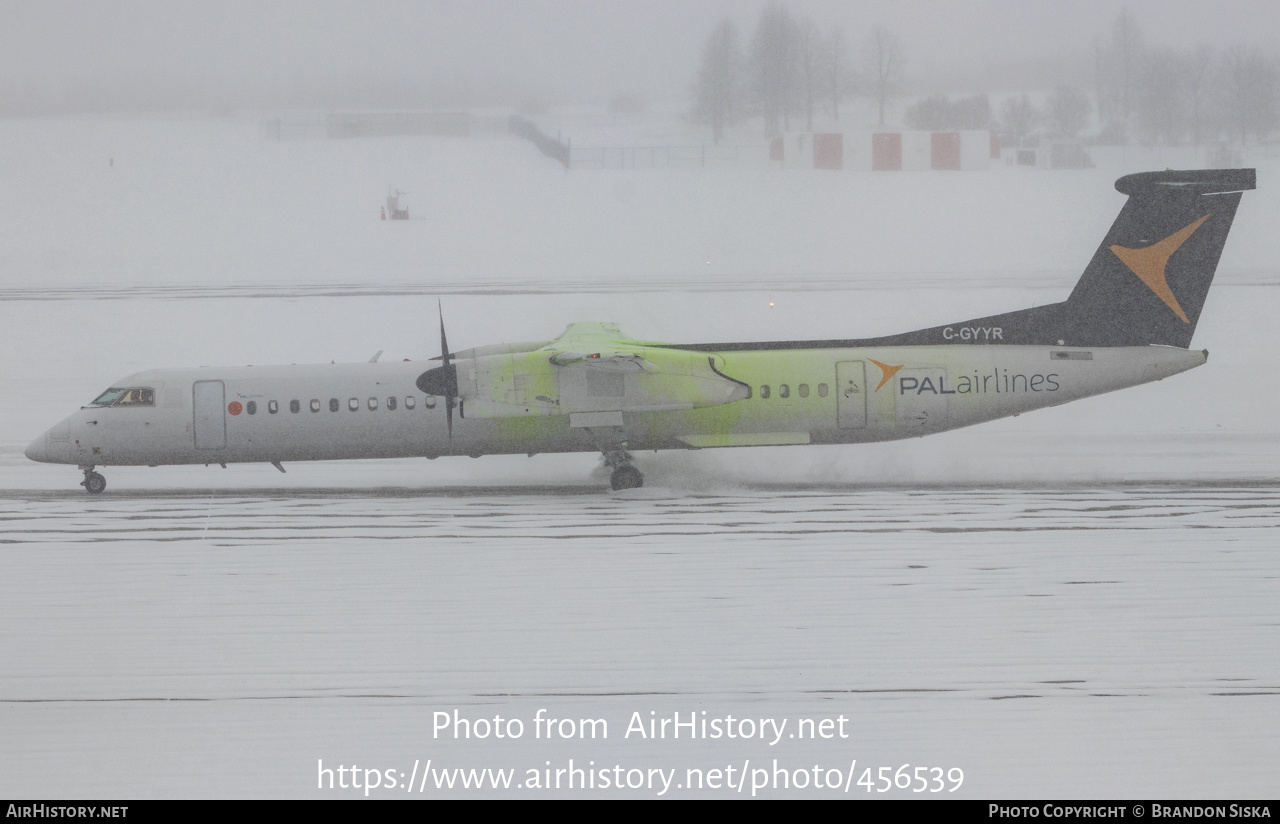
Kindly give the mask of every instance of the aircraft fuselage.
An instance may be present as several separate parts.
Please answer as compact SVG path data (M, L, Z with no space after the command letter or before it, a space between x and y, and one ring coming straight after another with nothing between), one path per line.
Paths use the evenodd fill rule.
M195 464L557 452L600 451L591 431L567 413L495 417L483 412L483 399L498 397L496 387L474 384L477 359L456 360L465 390L449 435L443 398L421 393L415 385L423 364L409 362L157 370L131 375L114 385L152 389L153 404L84 407L39 437L26 451L33 460L88 466ZM1021 413L1164 378L1205 363L1207 352L1159 346L1081 348L1023 346L946 345L886 348L732 351L706 356L726 378L749 387L748 397L693 408L632 411L625 395L602 399L599 409L617 408L630 450L873 442L921 436Z

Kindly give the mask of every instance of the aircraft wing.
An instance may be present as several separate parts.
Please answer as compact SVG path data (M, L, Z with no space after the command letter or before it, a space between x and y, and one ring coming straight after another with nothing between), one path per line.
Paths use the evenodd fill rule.
M655 346L626 337L612 324L580 323L571 325L559 338L533 351L489 355L458 362L458 387L468 417L515 417L568 415L572 417L592 413L678 411L723 404L749 397L751 388L723 373L723 358L717 355ZM581 420L606 420L599 416Z

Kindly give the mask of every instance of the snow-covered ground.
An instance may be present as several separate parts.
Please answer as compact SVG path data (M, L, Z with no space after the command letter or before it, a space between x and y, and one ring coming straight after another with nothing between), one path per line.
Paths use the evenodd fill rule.
M614 498L583 487L540 488L165 490L86 497L70 492L12 493L1 500L0 723L0 791L10 796L353 796L360 790L317 790L318 763L411 773L415 759L436 768L542 769L544 764L678 770L734 767L841 770L909 765L963 769L962 797L1271 797L1280 751L1276 536L1280 498L1276 486L1153 485L1039 488L766 488L702 492L650 489ZM671 739L625 735L635 712L646 723L654 716L789 720L780 739ZM436 738L436 712L522 720L525 735L517 740ZM605 719L608 740L534 739L538 710L555 719ZM832 719L828 740L791 740L801 719ZM441 795L432 778L414 797Z
M613 320L635 337L679 341L826 338L895 332L1063 299L1124 201L1111 186L1120 173L1175 164L1141 149L1100 157L1097 171L867 174L744 169L567 173L515 139L263 142L254 123L180 119L0 121L0 348L9 398L0 433L0 796L314 795L317 763L412 772L415 759L442 767L563 767L690 768L829 767L961 767L964 796L1271 796L1280 759L1276 523L1280 430L1272 354L1280 347L1280 192L1268 186L1275 163L1260 157L1259 190L1246 194L1194 342L1212 352L1207 366L1157 384L926 439L861 447L739 450L640 455L646 488L609 496L593 455L295 465L110 469L103 497L85 497L74 468L31 464L21 454L28 441L121 376L146 367L394 358L435 356L435 296L442 295L452 346L550 338L573 320ZM632 713L790 720L781 741L624 739ZM519 741L433 739L434 711L523 719ZM607 742L533 739L538 708L557 718L606 718ZM849 739L788 740L799 720L843 717ZM402 188L416 220L397 224L376 219L388 185Z

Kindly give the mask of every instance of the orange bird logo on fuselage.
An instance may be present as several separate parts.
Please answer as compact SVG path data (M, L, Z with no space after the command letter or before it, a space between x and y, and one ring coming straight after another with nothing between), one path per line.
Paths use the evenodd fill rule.
M900 370L905 366L905 364L895 365L890 365L868 358L870 362L878 367L882 372L882 378L874 391L877 392Z

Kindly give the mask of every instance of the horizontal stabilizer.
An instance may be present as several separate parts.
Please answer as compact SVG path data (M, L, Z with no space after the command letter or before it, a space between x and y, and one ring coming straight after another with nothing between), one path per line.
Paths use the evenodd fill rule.
M1164 191L1177 191L1199 195L1239 192L1256 189L1256 171L1252 169L1224 169L1220 170L1198 170L1147 172L1127 175L1118 179L1114 185L1118 192L1131 196L1152 194Z

